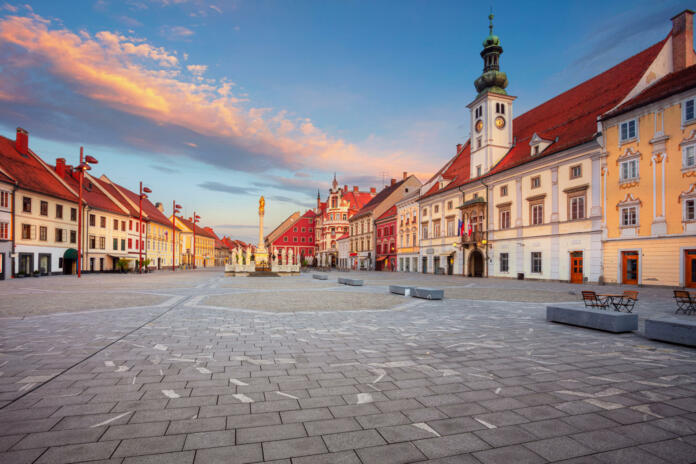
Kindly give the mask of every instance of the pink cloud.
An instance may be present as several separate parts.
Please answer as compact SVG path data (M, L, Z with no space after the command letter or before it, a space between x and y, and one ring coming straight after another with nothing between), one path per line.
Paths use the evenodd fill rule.
M244 98L233 93L233 84L227 81L202 80L184 76L176 53L149 44L144 40L105 31L92 35L85 31L76 33L64 28L52 28L50 21L35 15L27 16L10 16L0 19L0 47L12 45L24 51L26 55L14 61L13 66L40 67L70 85L81 95L120 111L148 119L157 124L177 126L201 135L227 141L248 151L277 159L280 166L296 169L317 169L351 174L406 170L424 174L432 171L433 166L417 154L371 146L369 151L339 138L332 137L306 118L291 119L286 112L267 108L255 108ZM0 99L12 99L14 84L0 79ZM192 74L202 73L204 66L188 66Z

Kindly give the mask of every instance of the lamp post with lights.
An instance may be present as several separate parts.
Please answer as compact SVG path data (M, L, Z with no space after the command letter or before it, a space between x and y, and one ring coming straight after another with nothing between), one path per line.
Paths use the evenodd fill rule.
M139 273L142 273L142 263L143 265L142 256L142 251L143 247L142 234L143 225L142 218L142 203L143 199L147 199L147 193L153 192L147 187L143 187L142 180L140 183L139 206L139 261L138 260Z
M182 207L173 201L172 224L172 237L173 249L172 254L173 258L172 265L172 271L175 271L175 256L176 252L175 235L175 224L176 214L179 213Z
M196 267L196 224L199 222L200 218L194 211L193 214L192 220L193 224L193 268L195 271Z
M80 147L80 162L77 168L79 172L79 194L78 217L78 245L77 268L77 277L81 278L82 256L82 222L83 206L82 202L83 186L83 181L85 172L91 169L90 164L98 164L98 162L93 156L84 156L84 152L83 147Z

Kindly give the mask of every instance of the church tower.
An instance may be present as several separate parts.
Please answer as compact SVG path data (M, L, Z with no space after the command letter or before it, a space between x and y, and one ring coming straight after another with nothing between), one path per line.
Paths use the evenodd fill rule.
M493 34L493 14L489 14L489 34L483 42L483 49L480 54L484 62L483 73L474 82L478 94L474 101L467 106L471 113L471 178L478 177L486 173L509 151L513 144L513 133L512 126L514 97L508 95L505 89L508 84L506 73L500 71L499 58L503 51L498 37Z

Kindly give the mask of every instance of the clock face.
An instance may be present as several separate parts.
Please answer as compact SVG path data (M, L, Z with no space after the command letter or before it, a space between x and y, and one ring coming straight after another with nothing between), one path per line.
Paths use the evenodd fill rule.
M495 120L495 124L497 128L502 129L505 125L505 120L502 116L498 116Z
M481 131L483 127L483 122L480 120L478 120L475 125L476 132L481 132Z

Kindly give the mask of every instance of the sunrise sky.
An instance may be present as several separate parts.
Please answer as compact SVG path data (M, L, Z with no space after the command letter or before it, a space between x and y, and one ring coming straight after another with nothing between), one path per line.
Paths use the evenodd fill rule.
M267 196L266 233L293 211L314 207L318 187L323 199L335 171L340 184L378 187L407 170L424 179L438 169L468 137L468 104L475 96L473 81L481 72L480 44L488 32L487 16L492 2L495 28L504 49L500 65L509 77L508 93L517 96L514 112L518 115L664 38L671 28L670 17L690 6L688 1L478 2L434 0L362 1L337 0L295 1L121 0L0 2L0 134L13 139L17 125L30 131L30 147L51 164L59 156L75 164L81 145L101 162L93 170L135 190L140 179L153 190L152 199L170 205L175 198L188 216L194 210L219 233L250 241L256 236L258 195Z

